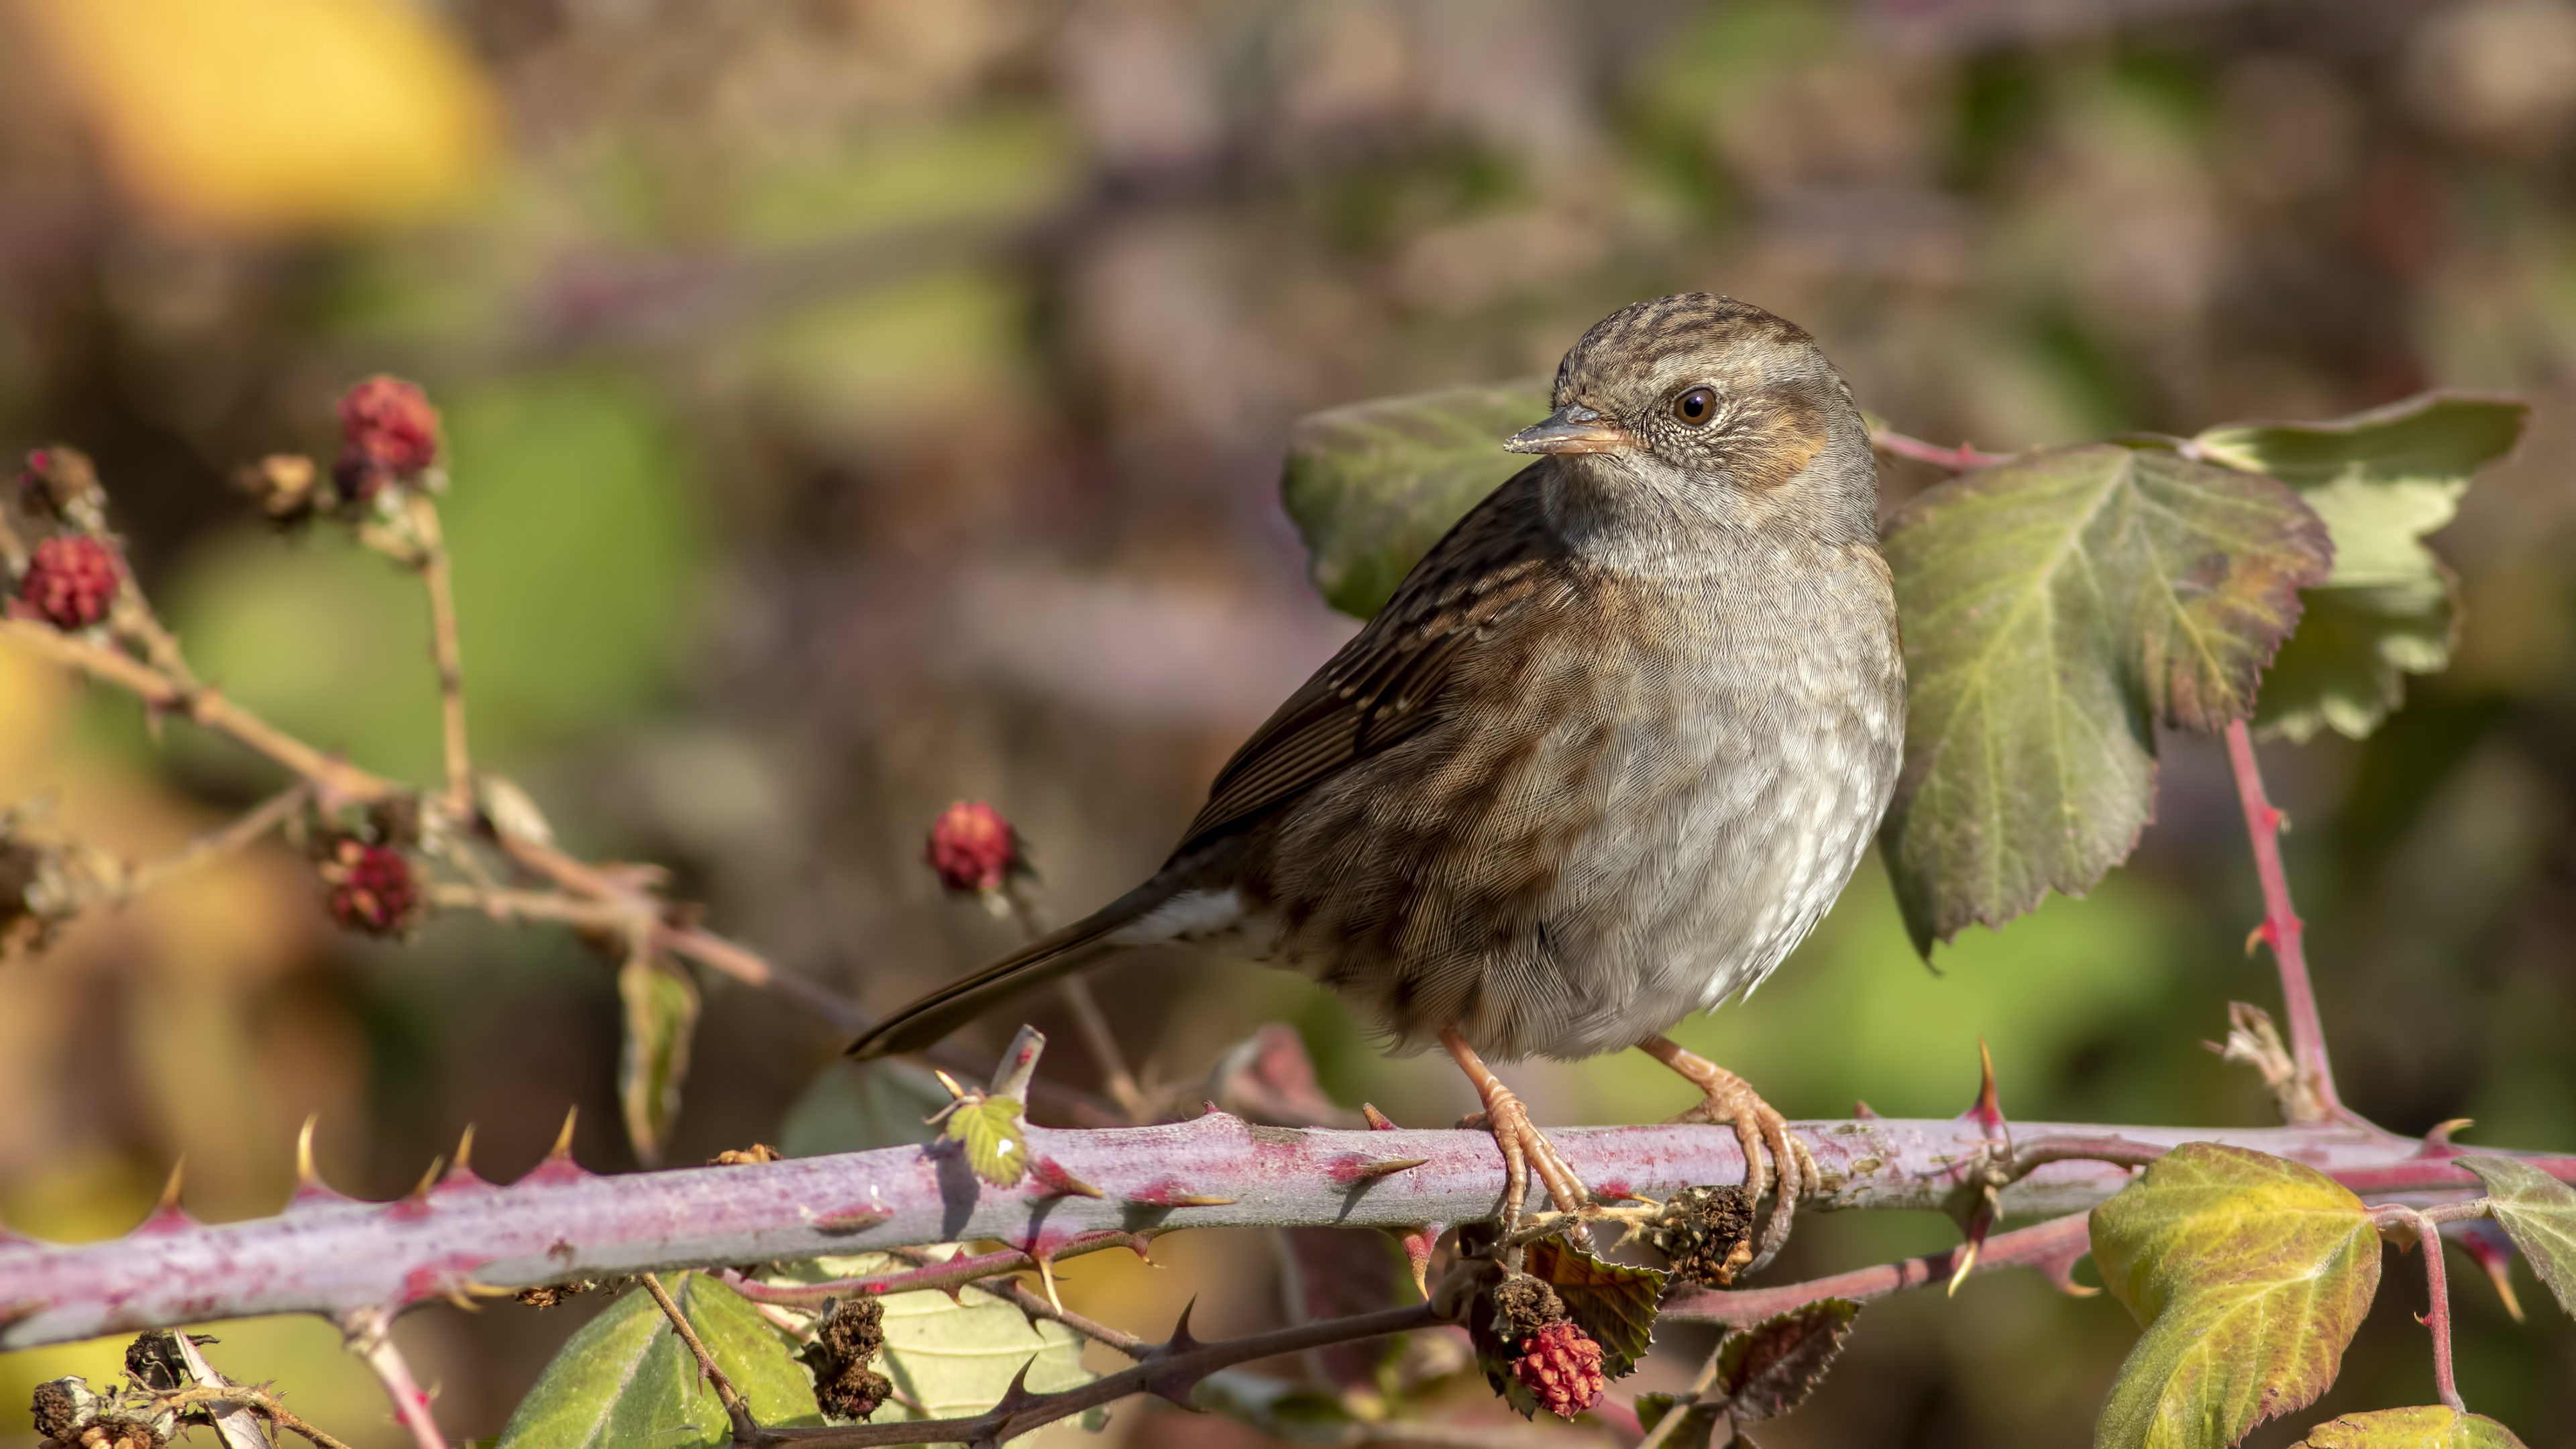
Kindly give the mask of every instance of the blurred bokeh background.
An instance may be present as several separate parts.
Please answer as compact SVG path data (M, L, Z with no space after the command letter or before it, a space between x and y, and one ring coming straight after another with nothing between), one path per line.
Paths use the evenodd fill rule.
M69 441L97 455L140 571L207 677L281 723L370 767L430 779L438 754L423 610L410 583L329 531L282 541L224 479L249 457L330 448L331 398L375 369L421 379L446 411L467 678L478 757L525 786L579 851L668 864L711 925L883 1008L1007 945L1008 927L943 898L919 859L925 826L953 798L991 800L1021 825L1059 915L1090 907L1157 863L1230 747L1353 628L1316 601L1274 493L1284 427L1303 411L1377 394L1541 372L1603 311L1680 287L1746 296L1810 327L1874 411L1919 437L1999 448L2256 416L2327 417L2436 385L2516 390L2537 404L2534 432L2437 540L2468 601L2458 660L2373 739L2266 749L2345 1097L2394 1129L2475 1117L2464 1141L2576 1149L2576 598L2571 598L2576 320L2576 5L2562 0L1065 0L0 0L0 446ZM524 1170L576 1104L583 1161L619 1170L614 971L565 935L447 919L406 949L331 934L308 868L281 848L193 878L0 973L0 1218L60 1239L123 1232L184 1153L190 1208L215 1219L274 1211L311 1111L326 1175L349 1192L396 1195L471 1122L487 1176ZM1915 960L1873 865L1811 945L1747 1005L1682 1032L1796 1116L1951 1114L1969 1100L1982 1036L2017 1119L2263 1123L2259 1084L2205 1051L2232 999L2275 1002L2268 962L2242 950L2259 907L2220 749L2177 738L2138 858L2093 894ZM2080 1445L2133 1329L2109 1299L2063 1300L2026 1274L1871 1308L1826 1390L1765 1444ZM67 822L135 857L167 848L277 786L245 755L177 728L155 745L128 703L0 652L0 803L47 795ZM1338 1100L1430 1123L1469 1105L1444 1065L1380 1060L1331 1000L1254 968L1140 957L1100 978L1131 1056L1185 1082L1266 1021L1294 1023ZM785 1004L712 981L672 1160L766 1139L837 1091L836 1038ZM2525 1275L2521 1326L2455 1257L2464 1394L2537 1445L2576 1445L2576 1333ZM452 1434L491 1435L587 1305L421 1312L400 1328ZM1162 1272L1090 1258L1066 1270L1077 1301L1143 1332L1196 1291L1202 1330L1253 1327L1281 1311L1268 1256L1179 1238ZM376 1390L318 1322L227 1325L217 1361L358 1444L395 1443ZM2395 1269L2325 1410L2430 1401L2418 1278ZM1679 1109L1686 1092L1643 1058L1514 1071L1544 1121L1645 1120ZM1956 1240L1945 1219L1810 1218L1778 1281ZM109 1345L0 1356L0 1446L32 1442L16 1405L36 1380L114 1363ZM1249 1430L1130 1405L1107 1432L1126 1443L1254 1443ZM1052 998L1028 1003L1068 1081L1094 1073ZM1707 1337L1678 1329L1635 1387L1677 1384Z

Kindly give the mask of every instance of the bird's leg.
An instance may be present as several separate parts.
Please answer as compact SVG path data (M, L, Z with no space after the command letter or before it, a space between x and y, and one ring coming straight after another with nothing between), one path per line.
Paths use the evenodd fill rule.
M1805 1144L1788 1132L1785 1117L1761 1098L1743 1079L1658 1034L1640 1043L1639 1047L1702 1090L1706 1101L1675 1119L1733 1125L1746 1160L1745 1190L1755 1200L1770 1186L1764 1150L1779 1170L1775 1206L1746 1272L1766 1266L1787 1240L1798 1197L1820 1185L1821 1174Z
M1484 1106L1487 1123L1503 1159L1507 1179L1502 1228L1506 1237L1518 1228L1529 1168L1536 1168L1557 1212L1578 1212L1589 1200L1588 1189L1531 1120L1521 1100L1503 1083L1454 1029L1443 1029L1439 1039L1475 1087Z

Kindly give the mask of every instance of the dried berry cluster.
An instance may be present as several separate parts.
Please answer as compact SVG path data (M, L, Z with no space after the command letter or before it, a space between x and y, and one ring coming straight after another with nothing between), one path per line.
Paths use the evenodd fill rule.
M1671 1261L1673 1273L1690 1281L1725 1287L1752 1257L1753 1205L1740 1185L1688 1187L1669 1197L1649 1239Z
M999 890L1010 877L1027 869L1017 832L1001 814L985 803L960 801L951 805L935 822L926 845L926 859L948 891L982 894Z
M32 1395L33 1421L41 1449L164 1449L168 1437L155 1424L116 1411L116 1400L96 1397L79 1378L69 1378L39 1384Z
M799 1355L813 1371L818 1405L829 1417L846 1420L865 1420L893 1394L892 1381L869 1367L884 1347L881 1300L866 1294L838 1301L817 1323L815 1340Z

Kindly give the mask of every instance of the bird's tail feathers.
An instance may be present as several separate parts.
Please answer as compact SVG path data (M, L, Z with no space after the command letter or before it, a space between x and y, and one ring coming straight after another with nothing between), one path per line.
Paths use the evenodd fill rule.
M1093 914L1027 944L976 973L942 987L907 1005L860 1036L846 1054L863 1060L925 1049L1002 1001L1066 976L1126 947L1113 935L1170 898L1171 887L1159 878L1132 891Z

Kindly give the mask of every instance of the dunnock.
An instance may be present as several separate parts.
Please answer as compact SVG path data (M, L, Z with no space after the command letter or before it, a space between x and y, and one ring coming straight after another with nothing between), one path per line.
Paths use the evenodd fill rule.
M1482 1057L1573 1059L1638 1045L1703 1089L1702 1119L1733 1123L1746 1150L1748 1190L1764 1191L1766 1145L1780 1180L1760 1259L1775 1251L1814 1168L1775 1111L1739 1079L1660 1035L1675 1020L1752 990L1832 905L1873 836L1897 776L1907 700L1889 572L1875 541L1875 465L1864 422L1845 383L1803 330L1754 306L1709 294L1680 294L1625 307L1589 329L1558 368L1551 415L1503 446L1542 457L1480 502L1411 570L1385 609L1265 723L1224 768L1179 847L1155 877L1097 912L902 1010L852 1046L860 1058L924 1047L997 1001L1136 944L1202 942L1308 972L1408 1053L1439 1041L1475 1082L1507 1169L1506 1220L1515 1219L1533 1166L1561 1211L1585 1202L1585 1189Z

